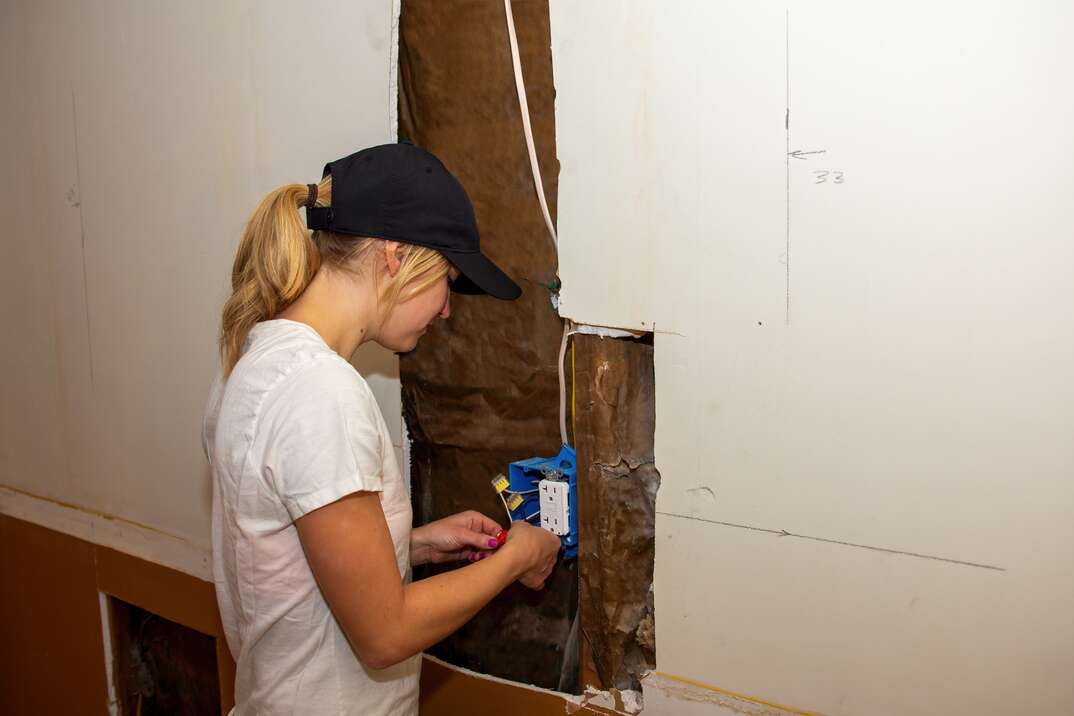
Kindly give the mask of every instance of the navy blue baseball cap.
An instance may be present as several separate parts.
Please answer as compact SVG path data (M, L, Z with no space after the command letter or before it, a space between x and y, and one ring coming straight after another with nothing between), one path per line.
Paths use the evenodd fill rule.
M332 176L331 207L306 207L308 229L390 240L437 249L461 274L452 284L452 290L464 294L487 294L499 299L514 300L522 294L519 286L481 252L478 231L473 207L462 185L433 154L408 142L371 147L325 165L324 176Z

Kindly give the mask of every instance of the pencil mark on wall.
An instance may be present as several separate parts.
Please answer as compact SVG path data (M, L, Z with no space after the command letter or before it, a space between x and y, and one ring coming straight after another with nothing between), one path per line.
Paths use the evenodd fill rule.
M828 183L830 178L831 183L836 184L840 184L844 183L845 173L841 171L827 170L814 170L812 173L814 177L814 184L821 184Z
M786 175L786 223L785 250L782 257L785 265L785 322L789 327L790 321L790 253L791 219L790 214L790 160L791 156L790 143L789 72L789 7L786 11L785 22L785 121L786 147L785 167Z
M687 495L694 501L703 501L713 505L716 501L716 496L713 489L705 485L702 485L697 487L688 489L686 491Z
M77 107L75 93L72 89L72 114L76 169L76 184L74 189L69 193L68 198L70 205L77 208L79 213L83 286L85 315L86 324L91 391L94 387L94 367L88 294L88 274L86 264L86 254L84 218L81 193L80 156L78 140ZM71 193L77 197L77 201L71 201Z
M805 161L808 159L808 155L824 154L828 150L812 150L808 151L800 150L796 150L788 152L789 157Z
M677 518L771 534L781 537L788 537L844 546L884 553L937 561L964 566L1006 572L1006 568L997 566L944 557L850 542L794 533L781 529L773 529L721 521L657 510L656 514Z

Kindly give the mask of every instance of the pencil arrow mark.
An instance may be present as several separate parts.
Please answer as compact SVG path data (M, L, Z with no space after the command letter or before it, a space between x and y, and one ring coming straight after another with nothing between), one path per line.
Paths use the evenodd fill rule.
M788 156L796 159L803 160L808 160L806 155L821 154L826 153L826 150L803 151L804 150L793 150L795 151L788 152Z

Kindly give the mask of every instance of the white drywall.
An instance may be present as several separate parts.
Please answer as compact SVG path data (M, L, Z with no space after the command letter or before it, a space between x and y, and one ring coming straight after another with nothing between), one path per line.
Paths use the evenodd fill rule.
M678 3L551 0L559 160L559 226L564 314L581 322L656 330L658 543L656 586L657 669L774 701L833 714L1074 713L1074 526L1074 177L1074 8L1068 4L931 1L881 6L844 0L821 2Z
M393 1L261 3L236 0L180 3L39 1L3 3L0 24L0 85L3 89L0 194L4 229L0 265L0 321L5 333L0 358L0 485L128 520L173 535L202 550L208 548L210 487L199 438L202 407L217 364L215 343L233 255L246 217L265 193L280 184L318 180L324 163L365 146L394 138L389 87ZM395 356L364 348L357 360L380 399L399 451L402 444ZM20 516L33 518L30 502L19 499ZM179 569L191 561L184 550L172 560Z

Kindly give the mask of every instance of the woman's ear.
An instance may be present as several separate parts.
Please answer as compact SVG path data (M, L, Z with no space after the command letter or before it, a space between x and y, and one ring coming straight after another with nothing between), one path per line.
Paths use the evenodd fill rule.
M383 247L385 262L390 277L394 278L397 274L401 265L401 243L394 241L383 241Z

